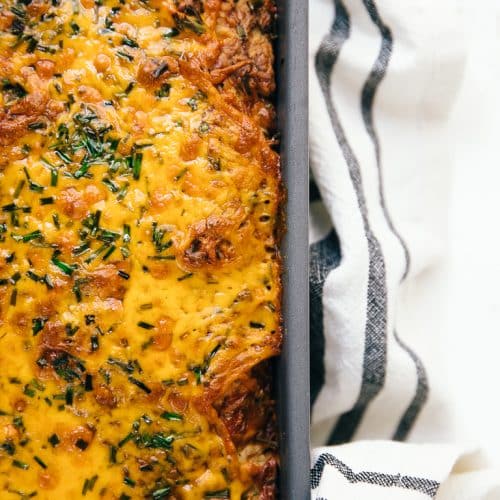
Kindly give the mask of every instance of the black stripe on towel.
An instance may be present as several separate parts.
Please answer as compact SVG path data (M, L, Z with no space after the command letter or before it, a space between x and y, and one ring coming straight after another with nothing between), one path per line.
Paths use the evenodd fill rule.
M326 278L332 269L336 268L340 262L340 251L338 238L333 228L324 239L310 245L310 275L309 279L310 297L310 347L311 405L314 403L324 383L325 377L324 359L325 351L325 346L323 316L323 291Z
M367 314L365 328L365 341L362 383L359 396L352 410L340 417L330 436L329 445L348 441L352 438L369 404L382 388L385 382L387 345L386 329L387 323L387 298L385 264L380 244L370 228L365 197L363 191L361 173L358 161L347 140L332 100L330 88L333 69L343 44L350 36L350 18L342 0L335 0L335 18L330 32L325 36L316 54L315 67L332 125L349 170L349 174L355 191L359 208L363 221L369 256L367 302Z
M418 357L399 337L396 332L393 332L398 343L408 354L412 359L414 361L417 373L417 388L413 399L401 418L399 422L393 437L394 440L401 441L405 440L413 427L418 416L428 398L429 390L427 375L424 365Z
M322 453L311 470L310 474L311 488L314 490L319 486L325 466L328 465L335 467L350 483L362 483L385 487L396 487L419 492L433 498L436 496L440 483L434 480L397 474L397 475L373 472L362 472L356 473L348 466L330 453ZM331 498L334 498L335 492Z
M394 225L385 201L382 166L381 162L380 143L374 124L373 113L373 106L375 95L379 85L385 76L392 52L393 38L390 28L384 23L380 16L374 0L362 0L372 21L378 29L382 40L380 51L369 76L363 88L361 101L362 113L366 129L374 145L378 174L380 203L386 220L389 227L400 243L404 252L406 262L402 280L407 276L410 265L410 254L406 243ZM428 397L428 380L424 365L415 352L408 346L401 341L395 332L394 334L397 342L408 354L415 364L417 375L417 388L413 399L399 422L393 438L397 440L404 440L412 428Z
M393 38L390 28L384 23L380 17L374 1L370 0L362 0L369 14L372 21L377 27L380 33L382 40L380 51L368 78L364 85L362 92L361 104L364 123L367 131L374 145L378 170L380 202L386 219L392 232L399 241L403 249L405 257L405 267L403 279L407 276L410 265L410 254L406 243L399 232L395 227L386 205L383 190L383 175L381 165L380 144L377 133L374 126L373 115L373 104L376 92L379 85L385 76L391 55L393 43Z

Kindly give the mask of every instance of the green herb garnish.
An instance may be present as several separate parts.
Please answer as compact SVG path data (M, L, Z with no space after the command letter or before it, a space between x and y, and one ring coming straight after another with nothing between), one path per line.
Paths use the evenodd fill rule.
M44 469L47 469L47 465L44 463L42 459L37 456L33 456L34 460Z
M70 276L72 275L74 271L77 267L76 264L68 264L62 261L58 258L61 253L58 249L53 254L51 260L52 263L56 266L64 273Z
M165 412L161 414L160 417L166 420L173 421L182 421L183 419L182 415L179 414L174 412Z
M145 384L141 381L131 376L129 376L128 379L131 383L135 385L146 393L149 394L153 391Z
M15 458L12 462L12 465L16 467L24 470L28 470L29 469L29 465L26 463L16 459Z

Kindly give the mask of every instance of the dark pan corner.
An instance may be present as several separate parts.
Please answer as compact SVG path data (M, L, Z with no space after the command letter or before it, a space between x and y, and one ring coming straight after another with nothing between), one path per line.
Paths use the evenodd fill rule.
M283 350L278 362L278 406L280 429L281 468L280 477L280 499L285 500L304 500L310 497L309 477L310 463L309 432L310 428L309 361L308 236L308 86L308 35L307 0L278 0L279 18L277 52L277 74L278 92L277 98L278 124L281 136L281 154L285 186L287 191L286 218L287 228L282 247L284 259L284 289L283 296L285 335Z

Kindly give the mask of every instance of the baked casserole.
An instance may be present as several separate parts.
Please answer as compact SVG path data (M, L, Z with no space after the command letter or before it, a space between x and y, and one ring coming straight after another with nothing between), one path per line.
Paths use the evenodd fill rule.
M0 499L74 499L270 499L276 496L277 438L270 358L279 353L281 341L279 229L282 189L274 135L272 35L275 7L271 0L0 0Z

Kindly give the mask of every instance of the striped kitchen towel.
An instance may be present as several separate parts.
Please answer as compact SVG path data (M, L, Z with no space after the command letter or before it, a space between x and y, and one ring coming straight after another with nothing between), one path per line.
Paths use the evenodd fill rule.
M500 474L485 470L479 453L466 453L462 447L445 443L459 443L460 431L453 428L447 399L446 358L440 345L443 296L441 267L446 256L447 215L453 146L448 119L462 79L466 58L461 27L466 20L466 1L457 0L310 0L310 138L312 179L310 193L310 284L312 444L314 448L311 475L312 498L330 500L458 498L462 499L500 499Z

